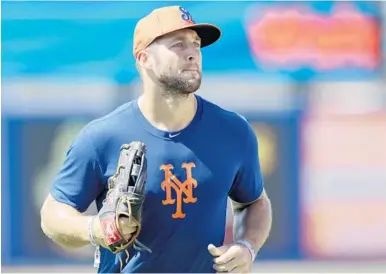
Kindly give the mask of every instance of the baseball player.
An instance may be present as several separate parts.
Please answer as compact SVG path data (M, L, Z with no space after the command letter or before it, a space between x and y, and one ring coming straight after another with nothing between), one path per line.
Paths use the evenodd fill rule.
M201 48L211 45L220 38L221 32L218 27L208 24L196 24L188 10L178 6L168 6L154 10L137 23L134 34L134 55L143 86L143 91L139 98L124 104L105 116L91 122L83 128L68 150L65 161L53 183L52 188L41 210L42 228L45 234L60 245L71 248L94 244L100 247L100 254L95 255L99 263L98 272L110 273L161 272L250 272L257 253L267 239L271 225L271 204L264 190L258 155L258 142L253 130L246 119L235 113L224 109L194 93L200 88L202 73L202 61ZM109 249L106 234L110 236L115 233L110 226L102 228L99 215L86 217L84 213L94 200L100 211L109 186L109 179L116 171L120 147L133 141L143 142L147 147L146 199L143 204L141 230L137 239L141 249L130 245L125 251L114 253ZM224 246L227 198L232 200L234 215L234 243ZM120 233L128 240L133 236L138 227L127 218L119 218Z

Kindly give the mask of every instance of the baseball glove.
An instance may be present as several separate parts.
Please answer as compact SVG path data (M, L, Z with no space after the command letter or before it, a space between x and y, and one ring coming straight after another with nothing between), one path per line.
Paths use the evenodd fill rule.
M99 217L104 238L107 248L115 254L120 252L133 245L141 231L141 223L142 207L145 200L145 183L147 176L146 144L136 141L121 146L118 164L115 174L108 179L109 188L101 209L99 212ZM131 225L137 228L131 238L127 239L122 232L122 228L119 221L120 218L128 218Z

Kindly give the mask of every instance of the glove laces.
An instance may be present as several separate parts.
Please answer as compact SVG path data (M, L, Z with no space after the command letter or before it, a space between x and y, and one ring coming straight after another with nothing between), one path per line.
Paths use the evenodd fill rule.
M138 240L139 239L136 239L133 244L133 248L138 251L146 251L150 253L152 253L151 249L149 248ZM121 255L122 254L118 254L118 258L120 263L120 272L122 272L124 266L123 265L123 261ZM130 256L130 255L127 249L124 250L124 251L126 255L125 264L127 264L129 260Z

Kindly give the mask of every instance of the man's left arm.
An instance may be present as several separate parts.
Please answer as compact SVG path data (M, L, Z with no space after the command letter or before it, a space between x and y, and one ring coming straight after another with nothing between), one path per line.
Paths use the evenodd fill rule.
M261 249L268 237L270 232L272 221L272 213L271 204L269 199L264 189L261 195L255 202L245 204L232 201L232 207L234 215L233 228L233 234L235 242L241 241L245 241L252 245L253 251L257 251Z
M258 150L258 143L257 138L251 126L248 123L248 132L245 143L246 145L242 160L241 166L229 194L229 198L231 199L234 216L233 230L234 242L231 246L226 246L216 247L210 244L208 247L209 252L215 257L215 269L222 272L234 271L241 272L250 272L254 260L257 253L263 245L268 237L271 228L272 216L271 204L264 187L261 171Z

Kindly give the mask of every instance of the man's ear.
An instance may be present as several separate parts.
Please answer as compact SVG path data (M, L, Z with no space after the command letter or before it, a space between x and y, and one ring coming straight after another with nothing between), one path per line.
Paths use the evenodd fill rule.
M137 61L140 66L144 68L150 68L151 63L150 65L151 60L149 59L151 59L148 52L144 51L142 51L138 53L137 57Z

